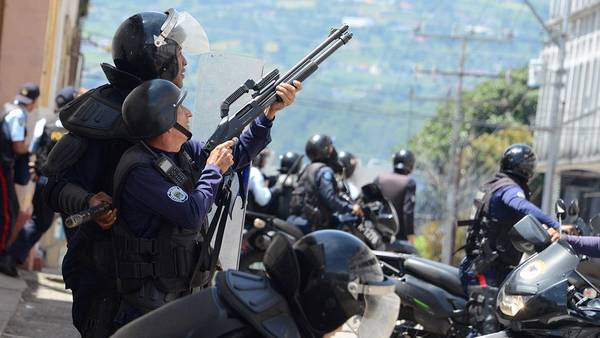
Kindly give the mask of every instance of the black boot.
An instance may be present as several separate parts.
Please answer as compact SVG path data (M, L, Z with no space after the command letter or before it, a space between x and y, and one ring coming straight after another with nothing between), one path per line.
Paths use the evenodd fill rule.
M14 258L10 255L6 253L2 253L1 255L0 253L0 273L13 277L18 277L17 264Z

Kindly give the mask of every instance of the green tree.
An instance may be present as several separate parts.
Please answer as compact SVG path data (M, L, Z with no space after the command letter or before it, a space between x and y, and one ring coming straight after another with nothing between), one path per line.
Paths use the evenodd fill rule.
M537 91L527 87L527 69L518 69L503 77L481 83L472 90L463 94L463 109L465 117L461 130L461 142L459 149L461 163L460 174L459 217L464 218L470 217L472 212L473 199L479 186L497 170L499 159L503 150L512 143L532 143L533 137L529 125L535 116L537 97ZM417 213L427 214L435 220L443 222L447 185L448 158L451 122L454 112L454 103L448 103L439 107L437 113L427 122L422 130L411 140L410 145L418 157L418 169L425 179L426 188L418 194ZM424 245L420 247L438 247L434 244ZM428 226L436 226L438 222L433 222ZM426 236L428 240L436 236ZM429 228L430 233L436 232Z

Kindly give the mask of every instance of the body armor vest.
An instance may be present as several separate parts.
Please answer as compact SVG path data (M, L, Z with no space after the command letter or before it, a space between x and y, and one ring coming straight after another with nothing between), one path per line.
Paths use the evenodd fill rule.
M484 195L476 211L474 224L469 227L467 234L467 239L465 247L467 255L475 256L479 256L483 255L485 250L484 246L489 245L490 250L498 252L496 262L506 267L511 266L516 266L520 260L521 254L512 245L508 236L508 233L514 224L521 219L517 216L513 216L503 219L497 219L490 216L490 204L493 194L498 190L504 187L512 185L516 185L522 188L526 193L526 198L528 198L528 189L518 182L506 174L499 173L491 180L486 183L482 188Z
M319 192L316 183L316 176L321 168L327 166L323 163L315 162L307 166L300 175L297 187L293 190L290 202L290 214L305 217L313 228L319 228L329 223L332 212L321 200Z
M118 288L125 299L130 295L131 303L142 302L141 308L151 309L161 305L168 300L161 296L157 303L148 304L147 300L156 301L152 295L145 295L140 296L139 292L148 292L143 288L149 284L163 294L176 296L189 292L191 288L202 284L203 273L194 274L199 256L203 238L200 230L191 230L178 227L162 219L156 219L155 224L150 225L152 229L157 229L155 238L140 238L133 235L125 221L121 217L113 228L113 241L115 248L117 279ZM136 144L123 155L115 174L115 206L119 209L120 201L128 174L137 167L152 167L156 157L140 144ZM182 149L178 155L180 168L187 178L186 183L180 187L188 193L192 193L201 171Z

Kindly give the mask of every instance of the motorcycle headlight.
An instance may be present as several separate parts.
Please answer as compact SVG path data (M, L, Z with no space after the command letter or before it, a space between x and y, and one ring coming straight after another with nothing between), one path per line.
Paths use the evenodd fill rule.
M501 289L498 295L497 302L501 312L508 316L513 317L520 311L524 308L527 302L532 296L514 295L509 295L504 292L504 288Z

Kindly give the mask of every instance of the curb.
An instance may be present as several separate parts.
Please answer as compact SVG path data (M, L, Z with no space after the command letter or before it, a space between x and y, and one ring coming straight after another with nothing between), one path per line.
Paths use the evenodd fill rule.
M0 333L3 333L8 323L16 311L19 305L23 291L27 288L26 282L20 278L14 278L0 274Z

